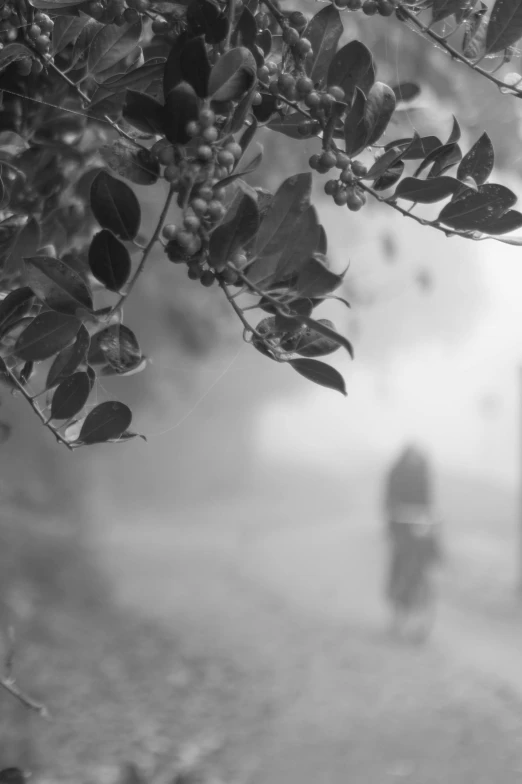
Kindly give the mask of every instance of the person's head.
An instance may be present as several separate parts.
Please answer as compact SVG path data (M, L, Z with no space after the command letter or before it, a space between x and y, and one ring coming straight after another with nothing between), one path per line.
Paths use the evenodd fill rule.
M407 443L402 452L400 461L408 465L413 465L426 462L426 458L424 452L419 445L414 442Z

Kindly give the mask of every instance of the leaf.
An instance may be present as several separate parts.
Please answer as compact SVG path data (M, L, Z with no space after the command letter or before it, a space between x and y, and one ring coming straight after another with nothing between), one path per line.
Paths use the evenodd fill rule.
M92 310L93 304L90 290L80 275L74 270L61 260L47 256L36 256L24 259L26 265L25 282L33 291L36 296L50 308L65 314L74 315L78 309Z
M510 232L522 227L522 213L515 210L508 210L505 214L487 222L487 233L493 235L499 235Z
M212 0L191 0L187 7L186 16L186 20L191 30L194 35L204 34L206 42L210 44L217 44L224 40L227 34L229 26L226 15L222 12L220 7Z
M339 12L333 5L327 5L311 18L302 36L309 40L312 46L313 56L305 61L306 71L315 84L322 85L326 80L329 64L333 54L343 33L343 27Z
M165 61L161 58L156 58L149 60L145 64L122 75L112 77L103 81L103 87L109 90L116 91L127 89L131 89L138 92L145 93L153 84L161 82L165 66Z
M91 386L88 374L84 371L75 373L62 381L56 389L53 396L51 404L51 419L56 419L67 420L77 415L84 407L91 392Z
M439 22L456 13L462 6L462 0L434 0L432 8L432 16L433 22Z
M11 156L18 155L29 149L29 145L27 141L18 134L12 131L2 131L0 134L0 151L5 154Z
M312 180L311 172L307 172L289 177L282 184L277 191L262 222L255 239L254 252L258 256L262 255L266 256L276 251L283 246L292 230L294 223L310 204Z
M70 16L59 16L55 19L52 34L52 53L55 55L63 51L69 44L74 43L89 20L88 15L78 17Z
M465 30L462 43L462 52L465 57L472 60L477 59L486 53L485 49L486 45L486 37L488 26L484 18L488 9L485 3L481 0L480 7L471 14L466 21L465 26Z
M221 224L212 232L209 243L210 263L216 270L222 270L231 259L235 252L243 248L246 243L255 235L259 225L259 213L256 200L246 193L238 193L239 204L232 219Z
M51 10L55 12L59 12L61 8L71 8L85 3L85 0L31 0L31 4L35 9Z
M269 93L261 93L262 99L261 104L252 106L252 110L255 117L260 124L268 122L274 115L277 109L278 100L277 97Z
M337 342L325 337L320 333L308 327L300 336L293 348L294 351L302 356L310 358L328 355L338 350L340 346ZM335 330L334 324L330 321L326 319L321 319L317 321L330 329Z
M255 45L258 31L255 18L251 11L246 7L244 6L234 32L234 45L239 45L247 47L249 49Z
M340 392L344 395L347 396L346 386L343 378L338 371L325 363L312 359L299 359L291 360L289 363L300 375L317 384Z
M120 438L123 433L128 430L132 420L132 414L129 408L125 405L116 401L108 401L100 404L90 411L83 423L79 436L78 441L84 444L102 443L114 439Z
M478 187L477 191L470 189L445 206L438 217L439 221L457 230L476 230L488 233L488 222L494 225L496 220L516 203L516 195L505 186L493 184L486 184Z
M338 288L343 283L343 276L332 272L326 265L320 255L317 254L308 258L299 271L295 290L300 297L307 298L314 298L323 297Z
M9 43L0 50L0 72L4 70L12 64L22 59L35 59L32 50L20 43Z
M354 352L353 347L349 340L335 331L331 329L324 324L309 317L302 316L302 319L305 325L311 328L328 338L338 343L347 350L351 358L354 359Z
M459 161L461 155L460 148L455 143L446 143L431 151L423 160L414 173L413 177L418 177L422 171L432 164L438 164L446 167L453 165ZM432 174L430 171L431 176L437 176Z
M491 13L486 38L486 52L492 54L501 52L508 48L517 42L522 35L522 0L496 0Z
M400 182L394 194L394 198L400 198L417 203L430 204L444 199L451 195L454 195L462 186L458 180L450 177L441 176L437 178L424 180L408 177Z
M104 229L93 236L89 250L89 266L94 277L99 281L110 291L119 292L128 280L131 270L131 262L128 250L110 231Z
M86 66L86 62L92 41L96 36L104 27L101 23L97 22L93 19L89 19L81 31L74 44L70 62L67 70L72 70L82 66Z
M164 66L163 77L163 93L165 97L173 89L183 80L181 69L181 52L185 44L189 39L188 32L184 31L178 37L175 44L171 48Z
M356 93L357 87L367 97L375 81L375 66L371 51L360 41L351 41L339 50L332 59L328 71L328 86L337 85L343 89L346 101L350 106Z
M354 100L350 109L347 114L344 125L345 147L347 156L355 156L364 149L367 135L367 130L364 119L366 100L364 93L357 86Z
M152 185L156 183L160 175L159 160L148 151L124 138L117 138L110 145L106 145L100 148L99 152L107 164L114 172L138 185Z
M113 376L117 375L121 377L127 377L142 372L146 368L148 363L147 358L143 357L138 364L134 365L129 369L118 370L109 364L108 364L101 368L100 375L105 377L109 376Z
M220 57L212 69L209 80L208 89L209 94L214 101L223 102L240 99L253 85L256 78L257 66L254 58L250 51L244 47L235 47Z
M141 219L141 209L136 196L130 187L121 181L113 177L105 171L100 171L91 184L90 199L91 208L96 219L102 227L110 230L123 240L134 240L139 230Z
M147 134L153 134L162 133L165 122L165 109L161 103L147 94L128 89L126 93L125 101L122 112L125 120L139 130Z
M54 311L47 311L35 317L18 338L12 352L24 361L39 361L47 359L68 346L74 341L80 327L80 323L76 318Z
M10 437L12 431L12 427L8 423L1 421L0 424L0 444L4 444ZM2 780L0 776L0 783Z
M281 117L280 116L268 123L267 127L271 130L281 133L291 138L300 140L314 136L320 128L320 124L316 121L307 121L300 112L292 112ZM303 126L307 128L307 132L303 134L302 130Z
M27 287L23 287L10 292L0 303L0 337L14 323L28 314L34 301L34 295L31 289Z
M182 49L180 55L180 68L183 81L189 83L200 98L206 98L208 94L209 79L211 68L205 44L202 37L197 37L187 42Z
M417 137L389 148L385 153L378 158L366 174L363 179L377 179L390 169L400 162L406 155L409 149L415 144L419 137Z
M419 96L421 92L421 88L417 84L410 82L405 82L397 85L392 88L396 98L397 103L402 102L408 102L413 100Z
M491 141L487 133L484 133L463 158L459 166L457 173L458 179L462 180L466 177L472 177L478 185L484 184L492 172L494 164L494 149Z
M389 86L383 83L376 82L371 89L368 94L364 110L364 121L367 131L365 146L370 146L379 140L386 129L395 109L396 101L395 94Z
M402 159L407 160L423 159L434 150L442 146L442 142L436 136L428 136L415 139L401 139L388 143L384 148L386 151L391 148L399 146L408 141L414 142L404 155Z
M126 75L144 64L144 57L142 48L137 46L130 53L110 67L95 75L95 80L99 85L104 85L106 80L112 80Z
M198 120L199 114L199 100L193 88L186 82L182 82L169 92L166 98L165 113L165 134L167 139L171 142L177 144L185 144L191 139L187 131L187 126L190 122Z
M103 25L94 37L90 45L87 64L89 73L98 74L114 65L131 53L139 42L142 32L141 15L136 22L119 26L115 24Z
M83 323L79 329L74 343L70 346L60 351L54 359L47 376L46 383L46 390L51 388L75 372L84 361L88 352L90 343L90 337L88 332Z
M141 364L143 357L136 337L132 331L124 325L120 324L116 324L105 329L95 335L91 343L91 349L95 347L99 348L108 364L120 375L136 368Z

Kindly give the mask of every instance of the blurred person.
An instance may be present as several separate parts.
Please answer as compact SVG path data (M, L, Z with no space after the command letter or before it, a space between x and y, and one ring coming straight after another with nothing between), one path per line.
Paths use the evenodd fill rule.
M417 445L409 444L402 452L392 466L386 479L385 496L385 514L387 537L389 548L389 565L385 595L395 610L395 620L401 622L415 610L425 614L424 625L433 606L433 597L429 576L431 569L441 559L440 536L440 527L434 513L432 469L427 455Z

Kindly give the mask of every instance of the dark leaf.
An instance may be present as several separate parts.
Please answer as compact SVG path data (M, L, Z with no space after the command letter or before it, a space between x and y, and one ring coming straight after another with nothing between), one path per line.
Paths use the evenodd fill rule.
M408 160L423 159L434 150L442 146L442 142L435 136L425 137L417 138L410 148L406 152L403 157L404 160ZM414 139L408 138L404 139L400 139L387 144L384 149L387 151L393 147L397 147L408 141L413 143Z
M326 79L330 62L343 32L343 27L339 12L333 5L327 5L318 12L310 21L305 29L303 35L312 45L313 56L306 60L306 70L314 83L322 85Z
M58 54L66 48L69 44L74 43L89 20L88 15L78 17L70 16L60 16L55 19L52 34L52 54Z
M459 146L454 143L447 143L431 151L424 159L414 173L414 177L418 177L420 173L432 164L437 166L438 173L434 175L434 169L431 169L430 176L436 176L444 170L459 162L461 157L461 152Z
M244 47L236 47L220 57L212 69L209 80L208 91L214 101L223 102L240 99L252 86L256 79L257 65L251 52Z
M335 331L331 329L321 322L308 317L309 318L303 316L303 322L307 326L326 337L338 343L347 350L351 358L353 359L354 355L353 347L349 340Z
M494 162L494 149L488 134L484 133L478 140L464 157L459 166L457 173L457 177L461 180L467 177L472 177L478 186L485 183L493 170Z
M148 151L124 138L117 138L109 145L101 147L99 151L107 164L114 172L138 185L152 185L156 183L160 175L159 160Z
M231 260L234 253L242 248L255 234L259 225L259 213L256 200L246 193L240 191L237 195L239 202L232 219L222 223L211 234L209 246L211 265L219 270L223 269L227 262Z
M139 130L148 134L155 134L163 132L165 120L165 111L163 105L147 94L128 89L126 93L125 102L123 106L122 113L126 121Z
M289 177L281 185L275 195L257 233L254 246L255 255L267 256L277 251L286 244L287 239L292 231L295 222L308 207L310 203L312 180L311 173L307 172Z
M88 332L84 325L81 325L78 331L75 342L70 346L60 351L55 358L48 373L46 383L46 390L51 388L75 372L84 361L88 352L90 343L90 337Z
M320 225L319 241L317 247L317 252L326 255L327 251L327 236L324 227Z
M400 182L394 194L394 198L401 198L406 200L425 204L434 203L455 194L462 186L459 181L450 177L442 176L437 178L424 180L408 177Z
M324 336L312 329L308 328L301 333L297 342L294 346L294 351L304 357L310 358L329 355L339 349L340 345L336 342ZM335 330L335 325L330 321L325 319L321 319L317 321L330 329Z
M68 9L85 3L85 0L31 0L31 5L37 9L50 10L55 13L59 13L61 9Z
M206 47L202 37L197 37L187 42L183 47L180 54L180 68L183 81L189 83L200 98L205 98L208 94L208 87L211 68L207 53Z
M35 317L19 337L12 352L24 361L39 361L47 359L68 346L74 341L80 327L80 323L76 318L54 311L47 311Z
M331 271L326 265L320 255L314 255L307 259L299 271L295 289L296 293L301 297L306 298L321 298L338 288L343 283L343 276L337 274Z
M94 277L104 285L110 291L119 292L128 280L131 269L131 262L129 253L126 247L108 230L102 230L93 237L89 250L89 266Z
M75 416L82 410L86 403L91 391L91 386L88 374L85 372L77 372L62 381L56 389L53 396L51 404L51 419L59 419L64 420L69 419Z
M245 130L239 139L239 143L243 152L243 156L247 149L254 138L258 128L258 123L254 116L251 121L249 126Z
M234 45L240 45L251 49L256 43L257 31L257 24L254 16L248 8L244 7L237 23L234 35Z
M367 133L365 146L370 146L379 140L379 139L385 131L395 109L396 102L395 95L389 86L383 83L376 82L371 89L368 94L364 110L364 123Z
M272 47L272 36L271 31L267 29L258 33L257 38L257 42L266 57L270 54Z
M195 35L204 34L206 42L216 44L224 40L227 34L229 25L226 15L222 12L221 8L212 0L191 0L187 8L186 17L191 32Z
M0 784L25 784L26 780L26 776L22 770L18 768L14 767L11 767L0 770Z
M461 231L476 230L488 233L490 224L494 226L496 221L516 203L516 195L505 186L493 184L486 184L478 187L477 191L469 189L444 207L439 216L438 220L454 229Z
M47 256L35 256L24 259L26 263L25 282L39 299L52 309L68 315L75 315L78 309L92 310L93 305L91 292L81 276L74 270L61 260Z
M432 14L433 22L438 22L443 20L459 11L462 5L462 0L434 0L432 8Z
M113 177L105 171L101 171L96 176L91 186L90 198L91 208L97 221L102 227L110 230L123 240L134 240L139 230L141 219L141 211L139 203L134 193L130 187L121 181Z
M130 369L125 369L119 370L109 364L108 364L101 368L100 375L105 377L110 376L116 376L125 377L137 374L137 373L141 372L146 368L148 363L146 358L142 357L141 361L137 364L130 367Z
M405 82L397 85L392 88L396 98L397 103L402 102L408 102L413 100L419 96L421 92L421 88L417 84L410 82Z
M309 121L299 112L292 112L289 114L275 118L267 124L270 130L276 131L294 139L302 139L314 137L320 129L320 123L316 121Z
M103 25L94 37L89 47L88 58L88 69L91 74L98 74L110 68L132 52L140 40L142 31L141 15L136 22L119 26L115 24Z
M16 271L20 271L22 266L21 262L24 257L31 256L36 253L41 241L41 232L39 224L35 218L32 216L22 229L18 233L5 263L5 271L11 273Z
M95 75L95 79L98 84L104 85L106 80L113 80L116 78L121 78L144 64L143 50L140 46L136 46L133 51L110 67Z
M247 92L235 108L230 128L230 133L237 133L242 129L244 124L252 109L252 103L257 91L257 85L255 82L249 92ZM257 120L254 116L255 124L257 127Z
M93 19L89 19L84 26L74 43L73 50L69 64L68 70L73 70L79 67L85 66L91 44L96 35L102 30L104 26Z
M465 57L472 60L477 59L486 53L486 37L488 26L484 16L488 10L486 4L481 0L479 8L471 13L466 21L464 34L462 44L462 52Z
M140 93L146 93L153 84L161 82L165 66L165 62L161 59L157 58L147 62L143 65L130 71L127 73L104 80L103 85L107 90L116 91L127 89L136 91Z
M35 368L35 363L30 361L24 363L24 365L19 375L19 379L24 386L28 383L32 376L34 372Z
M108 117L116 121L120 120L125 102L125 95L123 92L119 93L115 93L112 89L108 90L103 85L94 92L89 108L90 115L97 117L103 120Z
M125 405L116 401L107 401L96 406L88 415L83 422L78 441L85 444L101 443L120 438L123 433L128 430L132 420L132 414L129 408Z
M125 373L138 367L141 363L143 358L142 353L135 335L129 328L121 324L116 324L105 329L94 336L91 343L91 349L95 346L101 351L106 362L119 374Z
M165 98L170 91L176 87L183 79L181 68L181 53L185 44L189 39L188 32L182 32L177 39L175 43L171 48L164 66L163 79L163 92Z
M10 292L0 303L0 336L13 324L28 314L34 301L34 295L31 289L27 287L23 287Z
M460 126L457 119L453 115L453 121L452 130L445 144L447 145L455 143L459 141L461 137L461 131Z
M356 94L352 105L346 117L344 126L345 144L346 153L350 156L355 156L363 150L366 144L367 132L367 128L364 120L366 100L363 91L356 87Z
M418 139L418 137L409 141L398 143L386 150L386 152L378 158L363 179L376 179L380 177L391 168L400 162L406 155L409 149L415 145Z
M522 4L521 0L496 0L491 13L486 38L486 52L490 54L499 53L516 43L522 36Z
M508 210L506 213L494 219L487 222L487 233L495 236L510 232L522 227L522 213L515 210Z
M358 87L367 98L375 81L375 67L372 53L364 44L358 41L351 41L339 50L332 59L328 70L328 85L338 85L344 90L346 102L350 105Z
M261 93L262 97L262 103L252 107L253 113L259 123L267 123L272 118L276 111L278 101L277 97L269 93Z
M343 378L338 371L325 363L312 359L305 358L292 360L289 363L300 375L317 384L334 390L340 392L344 395L347 396L346 386Z
M178 144L185 144L189 141L190 137L187 132L187 124L193 121L196 121L199 115L200 102L193 88L187 82L182 82L168 93L166 98L165 113L165 135L170 142Z
M0 50L0 72L2 71L12 64L22 59L35 59L34 56L33 51L23 44L19 43L9 43Z

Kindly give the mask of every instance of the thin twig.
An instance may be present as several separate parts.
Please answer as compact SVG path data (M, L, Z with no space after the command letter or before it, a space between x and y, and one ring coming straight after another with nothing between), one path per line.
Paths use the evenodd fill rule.
M237 303L231 294L226 284L221 280L219 280L219 285L225 294L228 301L237 315L246 330L254 335L261 340L264 340L263 336L251 325L245 317L243 310Z
M11 626L8 630L8 643L4 659L4 667L5 675L0 677L0 687L2 688L26 707L36 712L43 718L48 718L49 714L45 705L36 701L21 690L17 684L13 672L15 649L14 633Z
M268 9L272 14L281 27L286 24L286 19L284 15L280 12L271 0L262 0L263 3Z
M230 48L231 38L235 19L236 5L236 0L228 0L228 11L227 15L228 21L228 28L226 38L224 44L224 51L227 52Z
M403 5L399 5L402 14L419 29L423 33L440 45L453 58L459 61L500 88L509 89L510 94L522 99L522 90L518 90L506 84L506 83L478 65L461 53L447 42L444 37L437 34L428 26L421 22L415 14Z
M13 371L6 367L5 373L27 401L33 410L44 425L44 426L52 432L58 442L64 444L68 449L72 450L71 444L60 434L58 430L53 427L46 418L43 412L39 409L31 395L27 391L23 385L16 376Z
M156 227L148 243L144 249L142 257L140 262L132 279L128 285L126 291L118 300L109 313L109 317L113 315L124 303L130 294L134 287L143 270L147 260L154 245L158 239L162 229L164 221L171 204L175 191L171 185ZM189 185L188 193L191 189Z

